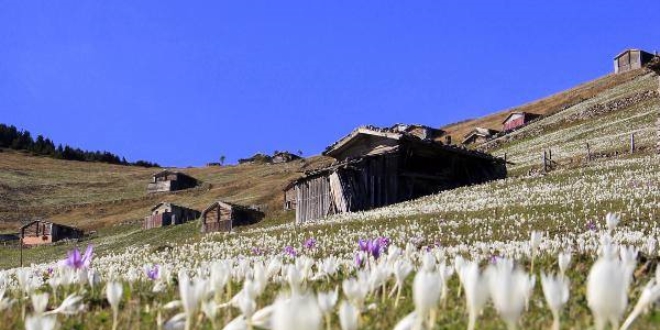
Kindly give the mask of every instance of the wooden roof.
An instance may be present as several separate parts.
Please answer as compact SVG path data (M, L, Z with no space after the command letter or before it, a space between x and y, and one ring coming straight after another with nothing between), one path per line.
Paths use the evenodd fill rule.
M191 209L187 207L186 207L176 204L170 202L166 202L164 201L162 202L161 202L152 207L151 210L152 212L158 208L162 205L170 205L170 207L177 207L183 209Z
M82 229L77 228L70 226L57 223L51 221L43 220L33 220L21 226L21 231L35 223L43 223L52 224L59 227L67 228L78 231L82 231Z
M515 111L517 112L511 112L505 119L502 123L502 124L506 123L509 119L511 117L514 115L519 114L521 114L525 116L540 117L541 115L533 113L527 112L521 112Z
M326 150L321 154L331 157L339 153L346 148L356 142L361 135L376 136L397 141L404 139L419 140L423 140L416 135L409 132L411 130L417 128L422 128L437 133L435 134L440 135L444 132L439 129L432 128L428 126L416 124L396 124L388 128L382 128L374 126L362 126L357 128L350 133L326 148ZM434 142L430 139L427 140Z
M154 177L160 177L167 176L171 174L173 174L179 176L184 176L195 179L193 177L182 172L169 170L166 169L159 172L154 173L153 176Z
M634 48L630 48L624 50L615 56L614 59L617 59L625 54L633 51L637 51L641 53L645 53L649 55L656 56L658 55L640 49Z
M264 213L259 210L251 207L250 207L229 202L219 200L214 202L205 209L202 211L201 216L204 217L208 211L212 210L214 207L219 206L230 209L234 209L255 212Z

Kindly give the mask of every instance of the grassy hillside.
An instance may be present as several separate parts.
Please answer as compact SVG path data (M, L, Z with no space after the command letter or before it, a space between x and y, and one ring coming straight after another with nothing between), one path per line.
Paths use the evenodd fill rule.
M281 189L292 179L296 178L305 170L328 162L322 157L313 157L306 160L277 165L248 165L178 169L203 181L203 187L170 194L146 195L146 186L156 169L59 160L45 157L31 156L21 153L6 150L0 154L0 230L16 230L21 220L44 218L89 229L97 229L108 225L139 220L149 213L149 208L160 201L171 201L202 210L214 200L223 199L249 205L259 205L274 217L278 217L282 202Z
M480 118L468 120L442 127L451 136L453 141L462 141L465 135L476 127L481 127L501 130L504 119L512 112L520 111L539 114L547 116L560 111L568 107L589 99L607 90L635 79L639 76L647 73L648 69L640 69L621 74L609 74L603 77L579 85L575 87L538 100L534 101L512 108L500 111Z

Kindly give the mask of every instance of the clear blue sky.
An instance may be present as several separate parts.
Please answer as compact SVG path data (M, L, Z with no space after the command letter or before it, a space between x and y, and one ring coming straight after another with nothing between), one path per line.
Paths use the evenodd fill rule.
M0 1L0 120L73 146L111 151L132 160L143 159L176 166L200 165L225 155L230 162L253 153L287 149L313 155L357 126L365 124L390 125L397 122L420 123L437 126L494 112L542 97L612 72L612 56L627 47L660 50L660 1L479 1L262 1L90 1Z

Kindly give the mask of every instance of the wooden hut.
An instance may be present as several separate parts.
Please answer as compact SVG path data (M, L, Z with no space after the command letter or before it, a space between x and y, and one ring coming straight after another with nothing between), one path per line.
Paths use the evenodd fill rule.
M238 226L256 223L263 219L264 213L254 208L244 206L222 201L216 201L201 213L201 232L205 233L210 232L230 232L234 226Z
M654 54L638 49L627 49L615 56L614 61L614 67L615 73L621 73L626 72L632 70L641 68L650 62L659 55Z
M372 127L360 127L328 148L323 154L335 158L335 162L329 167L307 172L305 176L292 183L296 196L296 223L301 223L325 217L331 214L354 211L366 210L412 199L444 190L506 177L506 167L504 161L486 154L451 145L445 145L430 136L424 138L401 129L396 125L387 129Z
M144 218L143 229L148 229L162 227L172 225L178 225L199 218L200 214L199 211L181 206L167 202L161 202L153 207L151 210L151 215Z
M199 183L197 179L183 173L169 170L163 170L163 171L156 173L152 176L152 182L147 185L147 192L151 193L158 192L166 192L187 189L196 187Z
M492 129L477 127L463 137L462 145L480 144L488 141L496 136L500 132Z
M28 223L21 227L20 234L22 238L23 244L30 245L47 244L52 243L66 239L77 239L83 237L84 231L73 227L72 227L43 220L36 220Z
M503 122L503 131L508 132L517 129L526 125L530 122L537 119L541 117L540 115L532 113L524 112L511 112L506 118Z

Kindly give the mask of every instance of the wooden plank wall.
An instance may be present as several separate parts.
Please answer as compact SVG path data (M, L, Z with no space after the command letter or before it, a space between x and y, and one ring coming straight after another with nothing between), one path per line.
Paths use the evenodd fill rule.
M335 213L334 206L331 200L331 195L329 178L325 176L312 178L301 182L296 186L296 189L298 198L296 206L296 219L297 223L301 223L317 219L323 218L331 214Z

